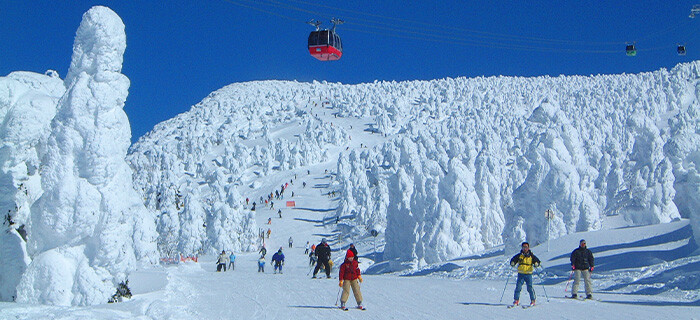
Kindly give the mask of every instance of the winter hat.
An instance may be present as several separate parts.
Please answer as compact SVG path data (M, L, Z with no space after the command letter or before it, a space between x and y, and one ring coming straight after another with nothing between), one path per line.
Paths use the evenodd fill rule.
M355 256L352 250L347 250L346 254L346 258L354 257Z
M326 238L322 238L321 243L326 243Z
M587 241L585 239L581 239L580 241L580 245L582 243L584 243Z

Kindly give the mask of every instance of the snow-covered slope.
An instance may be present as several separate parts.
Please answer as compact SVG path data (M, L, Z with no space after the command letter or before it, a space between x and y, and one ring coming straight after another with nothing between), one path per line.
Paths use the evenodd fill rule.
M688 204L699 198L697 181L698 128L697 84L700 62L682 64L673 69L633 75L575 76L524 78L503 77L446 79L430 81L384 82L355 85L269 81L234 84L216 91L188 112L161 124L131 147L129 158L135 173L135 180L151 208L159 211L160 251L211 251L221 247L245 248L250 242L243 239L221 239L211 224L193 231L187 226L189 215L180 203L193 191L208 200L195 204L198 220L221 220L217 204L226 202L233 210L226 219L241 221L246 214L240 203L253 192L259 203L259 186L252 184L256 178L325 161L338 161L334 172L341 202L333 217L353 217L343 221L357 235L375 229L386 233L387 248L383 258L394 261L394 269L410 268L475 253L504 243L510 253L524 240L537 244L547 241L545 209L554 211L549 238L555 238L574 232L601 229L604 216L621 215L629 226L664 223L684 217L697 221ZM174 248L175 238L182 238L185 231L198 239L192 248Z
M378 237L379 254L375 254L373 243L343 234L343 224L324 220L324 211L337 205L339 198L319 197L321 186L331 185L333 180L324 171L329 164L309 167L310 174L285 171L271 177L284 181L295 180L287 192L294 191L299 209L283 209L284 215L279 219L268 207L256 213L257 221L261 226L271 214L274 218L272 224L265 226L274 230L266 243L273 251L282 246L286 258L282 274L273 274L268 263L265 273L257 273L257 253L236 253L235 270L219 273L215 272L214 256L202 257L198 263L190 262L144 269L130 274L130 285L135 297L122 303L82 307L62 307L31 305L20 303L0 303L0 318L17 319L264 319L462 319L467 315L472 319L553 318L580 319L609 319L610 315L656 319L691 319L696 316L700 295L700 289L687 289L698 281L698 256L689 254L693 246L687 220L642 227L603 230L571 234L552 241L548 252L544 244L532 249L543 261L544 273L534 275L538 306L527 310L505 308L512 300L514 271L505 266L511 256L504 256L502 247L475 257L466 257L401 274L374 274L373 269L381 269L385 261L374 265L372 260L381 257L382 237ZM344 312L336 308L338 296L337 268L332 274L334 279L311 279L308 257L304 254L306 239L316 243L321 236L329 238L335 261L341 259L348 244L354 242L357 246L364 275L361 287L367 311L351 310ZM563 298L570 292L568 256L581 238L586 238L596 257L596 268L593 275L594 297L598 300L578 301ZM319 187L303 186L300 181L312 181ZM293 248L287 248L288 237L294 238ZM347 304L352 307L355 303L351 295ZM604 224L611 225L617 223L606 218Z
M43 75L16 72L0 80L0 115L2 119L0 203L7 211L0 247L0 300L80 305L102 303L140 263L182 255L212 254L223 249L238 252L257 251L269 216L287 214L286 201L297 200L296 208L316 215L294 217L327 228L312 234L308 224L287 223L281 230L310 237L333 236L338 245L346 245L348 239L368 243L371 230L379 231L380 252L372 256L375 274L401 270L407 273L443 266L469 255L502 251L509 255L523 239L535 245L580 232L674 222L686 217L699 242L700 218L696 209L700 195L699 61L664 70L639 74L523 78L511 77L467 78L346 85L322 82L263 81L233 84L212 93L191 110L161 124L126 151L130 134L123 108L130 81L120 72L125 43L124 24L111 10L98 6L86 14L77 33L71 67L63 82L54 71ZM555 212L548 233L544 210ZM678 266L692 268L693 262L679 261Z

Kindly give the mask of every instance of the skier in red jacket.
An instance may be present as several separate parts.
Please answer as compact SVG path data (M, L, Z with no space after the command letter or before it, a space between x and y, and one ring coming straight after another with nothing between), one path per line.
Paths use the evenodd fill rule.
M348 250L344 262L339 268L339 286L343 288L343 292L340 299L341 303L340 308L346 310L345 304L349 297L350 289L352 289L357 304L357 308L362 310L366 309L362 305L362 296L359 283L363 281L359 267L352 250Z

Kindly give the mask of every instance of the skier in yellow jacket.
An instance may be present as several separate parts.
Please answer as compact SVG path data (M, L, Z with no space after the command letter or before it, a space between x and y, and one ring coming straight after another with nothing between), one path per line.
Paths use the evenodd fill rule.
M530 251L528 242L523 242L521 246L522 248L520 252L514 256L510 261L511 266L518 266L518 275L515 288L513 305L519 305L519 298L523 282L526 282L527 290L530 296L531 306L535 306L536 297L532 282L532 275L534 267L538 267L540 264L540 260Z

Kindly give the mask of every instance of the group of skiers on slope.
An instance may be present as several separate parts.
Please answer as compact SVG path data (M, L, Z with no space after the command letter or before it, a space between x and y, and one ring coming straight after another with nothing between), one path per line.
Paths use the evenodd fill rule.
M282 247L280 247L278 251L272 256L272 261L274 264L274 273L276 274L277 272L282 273L282 266L284 265L285 257L282 251ZM264 274L264 269L266 261L265 258L267 251L266 247L264 245L259 252L261 255L258 261L258 272L263 272Z
M520 294L524 282L530 297L530 306L536 305L536 296L532 282L532 275L534 268L540 267L541 261L530 250L528 241L521 244L521 251L510 259L510 265L517 268L518 273L514 295L513 307L519 305ZM592 285L590 276L594 268L594 258L592 252L586 246L586 242L583 238L576 249L571 253L570 258L571 265L574 281L571 298L577 298L577 294L581 277L583 276L585 285L586 299L592 299Z
M222 268L225 273L228 265L230 270L233 271L235 268L235 264L236 254L231 251L230 255L226 254L226 250L222 250L221 254L219 255L216 263L217 267L217 272L221 272Z
M357 259L357 250L353 244L350 244L343 263L339 266L339 286L344 289L340 299L342 309L347 310L345 306L351 289L357 303L357 308L365 310L362 304L362 296L359 284L363 281ZM324 237L319 244L315 246L315 250L310 253L315 256L317 263L312 278L315 278L320 269L324 269L327 278L331 278L331 248ZM285 258L281 248L271 257L275 267L275 274L279 270L282 274L282 266ZM264 272L265 258L266 250L264 246L260 251L261 256L258 262L258 272ZM308 251L309 247L307 246L306 251Z
M260 199L260 205L264 203L265 207L269 205L270 210L274 210L274 204L273 200L284 200L284 194L285 190L289 188L289 186L293 184L294 179L297 179L297 175L295 173L294 178L289 181L282 184L279 190L275 190L269 194L264 196L260 196L259 201ZM251 211L256 211L256 206L257 204L254 200L252 203ZM245 203L247 207L250 203L250 199L246 197ZM281 219L282 210L278 210L278 213ZM303 187L306 188L306 182L303 182ZM292 191L290 196L294 197L294 192ZM310 175L310 171L308 169L306 174Z

